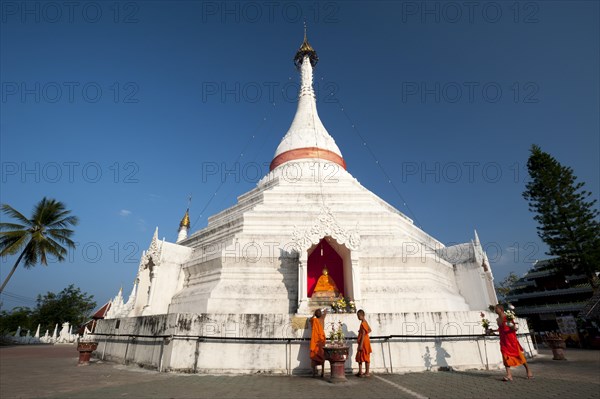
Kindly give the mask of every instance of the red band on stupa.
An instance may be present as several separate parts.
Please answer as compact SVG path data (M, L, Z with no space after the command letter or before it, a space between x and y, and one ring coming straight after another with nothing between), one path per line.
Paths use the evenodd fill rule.
M346 164L343 158L334 152L316 147L307 147L287 151L280 154L273 159L270 165L270 171L282 164L289 161L308 158L315 158L330 161L339 165L346 170Z

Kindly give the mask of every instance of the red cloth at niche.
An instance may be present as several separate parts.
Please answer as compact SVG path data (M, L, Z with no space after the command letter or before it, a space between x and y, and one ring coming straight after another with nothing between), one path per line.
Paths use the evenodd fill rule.
M308 257L307 278L307 297L312 297L317 281L322 274L323 266L327 266L329 274L332 277L340 291L341 295L344 295L344 284L343 263L342 259L325 239L322 239L318 245ZM321 248L323 248L323 256L321 256Z

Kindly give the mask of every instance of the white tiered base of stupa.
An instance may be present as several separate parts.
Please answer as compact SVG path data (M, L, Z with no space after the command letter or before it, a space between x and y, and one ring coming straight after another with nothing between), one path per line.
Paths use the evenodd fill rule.
M412 221L366 189L347 172L335 164L309 160L301 162L291 162L276 169L264 178L255 189L239 197L238 204L210 218L207 227L178 244L194 249L189 259L184 263L185 283L170 301L168 313L296 313L307 299L305 283L308 253L326 236L343 259L345 296L351 297L369 313L387 313L421 311L457 311L484 309L495 300L492 293L486 291L483 270L471 255L467 269L474 269L477 286L463 287L456 279L456 268L439 254L444 245L415 226ZM463 292L470 291L474 303L468 303ZM320 168L322 181L316 185Z

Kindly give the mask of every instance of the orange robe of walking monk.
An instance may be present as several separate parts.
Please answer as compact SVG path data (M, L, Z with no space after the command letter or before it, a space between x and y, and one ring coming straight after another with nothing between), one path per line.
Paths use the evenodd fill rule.
M511 368L516 366L523 365L526 370L528 379L532 379L533 375L528 365L521 346L517 338L516 333L518 327L516 320L509 322L504 309L504 305L498 304L493 308L498 317L497 321L498 325L498 330L500 337L500 347L504 365L506 369L506 375L501 381L512 381L513 379Z
M324 352L323 348L326 342L323 323L324 321L320 310L317 311L319 312L315 312L315 317L311 318L311 323L312 331L310 345L310 357L316 366L324 363Z
M504 316L499 326L500 345L503 362L506 367L515 367L526 363L526 359L523 353L523 349L517 339L516 332L507 325L507 318Z
M359 328L359 332L357 341L361 342L362 339L362 350L357 352L356 359L355 359L358 363L365 362L370 363L370 356L372 349L370 343L369 335L368 334L371 330L366 320L362 320Z

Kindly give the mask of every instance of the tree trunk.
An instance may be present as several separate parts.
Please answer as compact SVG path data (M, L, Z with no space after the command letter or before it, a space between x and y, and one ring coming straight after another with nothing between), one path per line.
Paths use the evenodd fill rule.
M14 273L18 265L25 253L29 246L30 245L27 245L19 256L10 272L0 288L0 292L1 294L3 290Z

